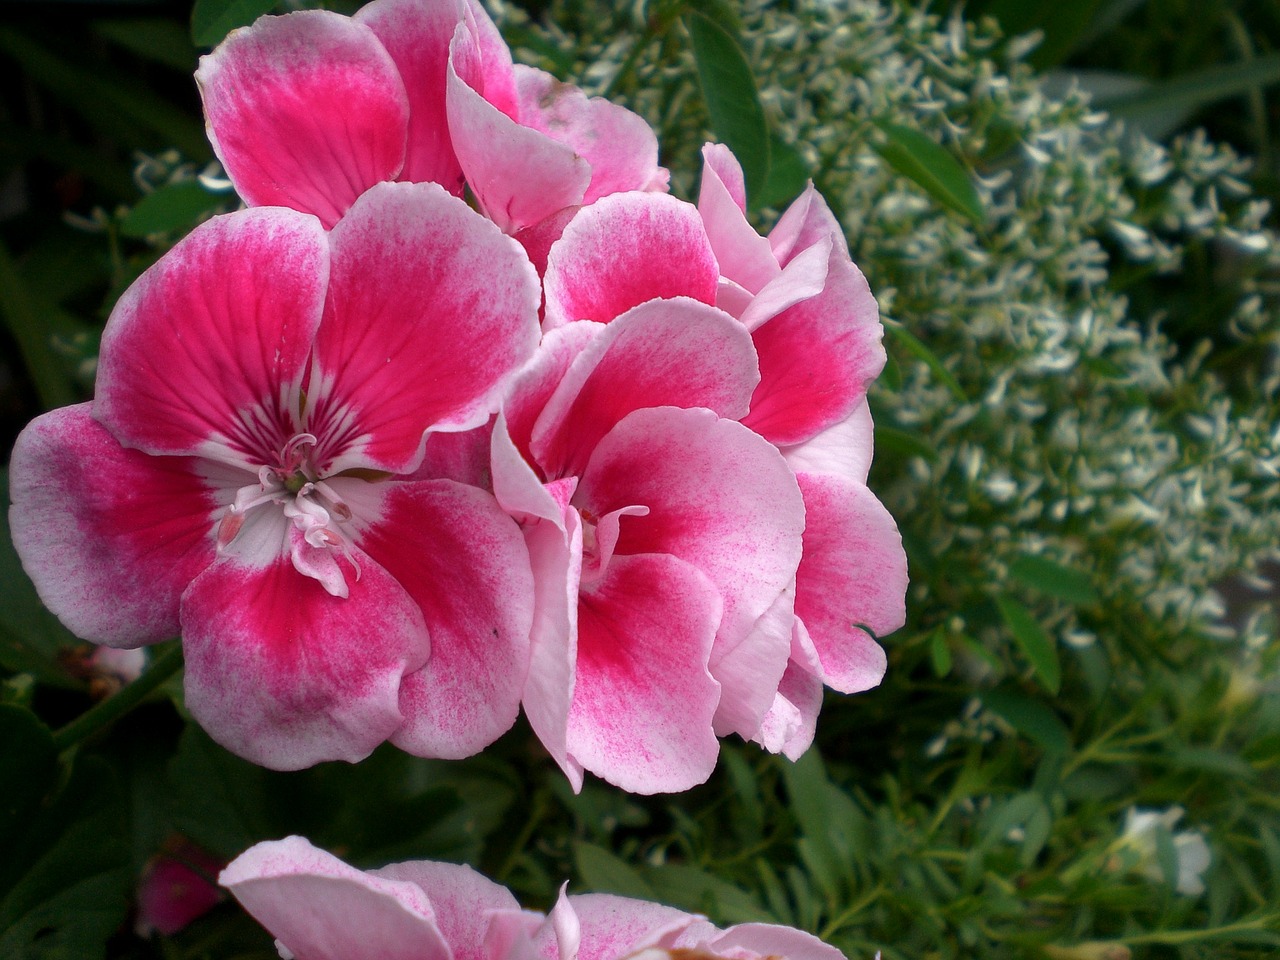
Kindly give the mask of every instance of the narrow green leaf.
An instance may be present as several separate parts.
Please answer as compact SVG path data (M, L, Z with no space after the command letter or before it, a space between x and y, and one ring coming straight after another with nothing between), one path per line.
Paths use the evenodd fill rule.
M1255 769L1237 754L1209 748L1192 748L1188 747L1171 750L1167 755L1170 763L1177 768L1194 770L1244 780L1252 780L1256 775Z
M1056 65L1066 58L1090 30L1103 0L1074 0L1068 3L1058 2L1031 3L1026 0L997 0L985 9L983 13L997 17L1005 35L1025 34L1037 29L1043 32L1044 40L1027 58L1032 65L1042 70ZM1116 0L1107 0L1108 6Z
M271 12L276 6L276 0L195 0L191 18L191 38L196 47L214 47L224 39L233 29L251 24L261 15Z
M669 864L659 867L647 868L644 873L658 900L688 910L707 914L714 922L734 923L768 921L772 919L755 897L731 883L693 866Z
M164 185L142 198L123 219L120 224L121 233L127 237L140 238L153 234L190 229L202 215L217 207L228 199L228 195L212 193L195 180Z
M952 657L944 629L940 627L931 632L929 643L929 650L931 662L935 675L941 678L946 676L950 673L952 665Z
M754 206L758 208L780 207L794 200L804 189L811 173L800 151L793 145L782 139L778 134L771 132L769 154L770 162L768 176L760 195L754 199Z
M949 151L921 131L884 121L877 121L875 125L887 138L886 143L875 146L876 151L895 171L916 183L944 206L966 217L975 223L981 223L985 217L982 201L967 171Z
M896 323L885 323L885 330L912 355L926 364L938 380L946 387L959 402L967 402L968 398L960 384L931 349L904 327Z
M38 312L28 289L17 267L4 246L0 244L0 315L17 344L44 406L50 408L68 405L79 399L72 389L63 363L54 351L49 333Z
M752 70L737 40L718 23L701 13L689 11L683 17L690 39L700 82L714 135L733 151L743 169L748 200L753 208L765 194L770 172L770 135Z
M874 430L876 452L892 451L903 456L919 456L930 462L936 462L938 458L937 451L922 438L916 434L889 426L882 426L877 423Z
M4 786L0 793L0 849L10 849L11 842L19 830L25 829L25 821L36 809L53 783L57 772L57 754L50 731L33 713L16 706L0 703L0 781Z
M1165 883L1171 889L1176 889L1179 876L1178 856L1172 832L1162 823L1156 825L1154 833L1156 850L1156 858Z
M1078 605L1089 605L1097 603L1100 598L1089 576L1081 571L1061 564L1042 556L1024 554L1016 558L1009 566L1009 572L1012 577L1044 593Z
M594 892L606 892L648 900L658 900L654 890L641 874L628 863L602 847L582 841L574 842L574 859L579 876L587 887Z
M1127 118L1171 110L1192 110L1230 97L1242 95L1280 82L1280 51L1237 63L1192 72L1166 82L1150 85L1130 93L1099 99L1095 105L1118 116Z
M138 18L100 21L94 24L94 30L102 36L139 57L190 74L196 69L198 57L187 32L176 22L167 18Z
M1010 688L998 688L982 694L983 704L1011 725L1019 732L1041 746L1048 753L1065 754L1071 749L1070 731L1053 710L1044 704Z
M1037 676L1046 690L1055 695L1059 692L1061 681L1061 671L1056 645L1030 613L1022 604L1010 597L1001 595L995 599L1001 615L1018 645L1033 667Z

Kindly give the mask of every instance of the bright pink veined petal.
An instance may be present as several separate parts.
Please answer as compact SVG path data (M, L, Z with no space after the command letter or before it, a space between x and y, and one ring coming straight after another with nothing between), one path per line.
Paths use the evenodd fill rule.
M750 336L740 323L714 307L686 298L645 302L615 319L577 356L543 411L532 434L531 451L547 477L580 475L600 438L629 413L649 406L705 407L728 419L738 419L745 415L758 380L757 364Z
M544 327L550 329L581 319L607 322L649 299L685 296L710 304L715 302L719 271L696 207L665 194L633 192L609 195L580 210L550 250L544 279L545 305Z
M371 467L398 473L411 472L421 460L426 429L463 430L483 424L497 408L504 384L533 353L538 340L536 275L520 246L438 185L386 183L367 191L331 233L332 273L324 321L317 336L315 367L309 386L309 430L323 440L318 455L330 473L353 467Z
M798 445L782 447L782 452L789 465L797 473L831 473L862 484L866 482L873 455L874 425L865 396L850 416Z
M397 179L409 182L435 181L455 195L461 196L463 187L462 174L449 137L445 106L446 76L450 45L458 25L466 19L467 7L464 0L376 0L357 11L352 19L369 27L389 53L403 82L408 104L407 147L403 166Z
M697 206L722 275L752 293L757 293L782 271L766 237L760 236L745 218L745 187L741 168L727 145L707 143L702 149L703 169Z
M436 926L430 901L418 885L363 872L316 848L300 836L255 845L231 863L221 874L218 881L299 960L452 960L452 954Z
M722 606L715 586L693 566L672 556L614 556L603 579L582 590L579 606L577 680L569 720L569 748L572 755L586 769L631 793L678 792L705 781L715 767L719 746L711 723L719 700L719 685L707 670L707 664Z
M508 234L537 223L564 208L580 204L591 179L590 165L570 147L515 121L474 89L474 79L482 69L465 26L460 27L452 46L446 96L450 135L461 167L482 211Z
M533 585L525 543L518 528L489 493L447 480L383 483L377 522L359 536L360 547L394 578L419 607L431 639L431 656L421 668L405 676L399 691L404 723L391 739L400 748L420 756L459 758L473 755L498 738L515 722L528 665Z
M515 74L520 105L519 116L520 122L570 147L590 164L591 180L582 201L584 205L615 192L634 190L665 189L669 173L658 165L658 145L656 137L645 121L636 114L602 97L589 98L578 88L560 81L545 71L517 64Z
M809 519L804 534L804 555L797 574L796 615L802 619L820 659L824 683L844 693L860 692L879 684L887 663L883 649L861 627L865 627L878 636L888 635L905 623L905 596L908 582L906 558L894 519L865 486L833 475L800 474L798 478Z
M340 759L355 762L365 757L400 726L399 691L402 675L421 666L430 648L421 611L400 585L375 562L355 551L360 576L343 560L350 596L344 599L329 595L319 582L297 572L285 555L270 561L264 549L229 552L198 576L183 598L181 614L184 645L186 705L211 737L248 760L275 769L300 769L323 760Z
M44 603L78 636L111 646L134 647L176 636L179 625L179 598L190 582L214 559L213 518L220 506L210 486L199 476L200 462L189 458L153 457L125 448L90 416L90 403L55 410L36 419L19 435L10 462L11 525L14 544Z
M722 710L727 700L735 716L727 727L752 736L770 703L789 656L791 591L800 554L805 509L794 476L776 449L737 422L717 418L711 411L660 408L635 411L622 420L597 446L574 499L577 506L597 517L631 503L650 507L648 516L624 518L615 555L667 552L692 564L715 584L724 599L724 613L711 659L712 674L722 683ZM745 658L752 666L727 676L719 667L730 658Z
M550 923L545 925L539 936L539 953L547 960L559 960L573 956L580 960L618 960L648 946L665 946L674 942L680 933L698 921L695 916L669 906L608 894L587 894L563 898L555 910L562 910L561 903L575 914L578 928L577 943L571 953L557 947L555 932Z
M253 26L234 31L210 55L203 57L196 78L203 98L209 139L241 196L251 205L280 205L315 214L330 228L365 189L398 173L404 160L409 108L404 85L390 55L367 25L331 11L301 11L278 17L261 17Z
M760 361L761 381L752 402L752 409L743 422L777 445L795 445L847 418L864 398L867 388L886 363L877 305L860 271L834 246L829 256L826 284L822 292L779 313L752 331Z
M325 234L316 218L281 208L260 208L224 215L199 226L137 280L120 298L103 333L94 414L124 445L155 454L198 455L254 467L272 460L281 445L293 434L305 366L320 319L329 270Z
M452 960L496 960L485 952L484 943L492 911L519 911L520 907L509 890L483 876L468 866L449 863L426 861L409 861L370 871L371 876L387 880L411 883L423 891L433 910L435 926L452 951Z

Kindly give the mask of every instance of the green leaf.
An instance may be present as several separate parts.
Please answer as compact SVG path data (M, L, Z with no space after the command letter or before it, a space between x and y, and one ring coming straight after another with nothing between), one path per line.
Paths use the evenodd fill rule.
M1062 62L1090 32L1103 0L1073 0L1065 3L1058 0L1043 0L1036 2L1029 0L996 0L984 9L982 13L997 17L1005 35L1017 35L1039 30L1045 35L1043 41L1027 58L1032 65L1042 70ZM1107 0L1108 6L1116 0Z
M1162 83L1152 84L1133 92L1099 99L1095 105L1122 118L1135 118L1167 111L1190 111L1229 97L1239 96L1280 82L1280 51L1237 63L1196 71Z
M37 309L37 305L20 272L4 245L0 243L0 317L18 345L24 363L35 385L42 403L47 409L68 405L79 399L71 387L65 366L53 348L51 336Z
M760 209L783 206L796 198L804 189L811 173L800 151L793 145L782 139L778 134L771 132L770 139L768 176L760 195L754 199L753 206Z
M929 640L929 652L932 665L935 675L940 678L947 676L951 672L952 660L950 648L947 640L945 628L939 627L932 631Z
M194 841L214 853L231 858L256 842L274 835L274 826L267 812L270 774L225 750L192 723L182 733L177 753L169 765L169 777L175 826Z
M191 18L191 38L196 47L215 47L234 29L251 24L261 15L271 12L276 6L276 0L195 0Z
M1016 558L1009 566L1010 576L1048 595L1079 605L1089 605L1097 603L1100 598L1089 576L1084 572L1058 563L1045 557L1024 554Z
M754 208L765 194L770 174L770 134L750 65L736 39L719 24L701 13L689 10L683 18L689 34L702 91L715 136L732 150L742 167L749 204Z
M936 462L938 458L937 451L925 440L917 434L877 423L874 429L875 447L878 454L888 450L905 457L918 456L929 462Z
M967 171L950 152L921 131L884 121L878 121L874 124L887 138L885 143L874 147L883 159L898 173L916 183L944 206L966 217L976 224L983 223L985 215L981 199Z
M1061 671L1056 645L1030 613L1022 604L1010 597L1001 595L995 599L1000 613L1016 642L1033 667L1037 676L1046 690L1055 695L1059 692L1061 681Z
M94 26L94 30L111 41L141 58L169 67L186 74L193 73L197 66L198 56L186 31L174 20L138 17L127 19L98 21Z
M957 401L964 403L969 400L959 383L930 348L904 327L897 323L885 323L885 330L912 355L926 364L937 379L948 388Z
M687 910L707 914L713 922L728 923L746 923L772 920L761 903L753 896L731 883L693 866L670 864L659 867L647 868L644 873L658 900Z
M95 757L78 759L65 786L29 819L15 843L7 845L0 863L0 955L11 960L93 960L104 957L107 939L126 919L128 898L135 879L131 871L128 847L121 839L126 829L120 793L110 767Z
M1047 753L1065 754L1072 748L1069 730L1053 710L1041 702L1026 696L1011 688L998 688L982 694L983 705L998 715L1019 732L1041 746Z
M57 773L57 753L50 730L33 714L22 708L6 704L0 706L0 788L0 849L8 850L19 831L26 829L26 823L52 785Z
M594 892L607 892L651 901L659 899L654 890L640 873L628 863L602 847L583 841L578 841L573 844L575 863L579 876L587 887Z
M1237 754L1209 748L1188 748L1177 748L1168 753L1168 760L1176 768L1194 770L1244 780L1252 780L1256 775L1254 768Z
M189 229L206 213L216 208L228 199L228 195L212 193L197 181L187 181L164 185L142 198L120 222L121 233L127 237L142 238L154 234Z

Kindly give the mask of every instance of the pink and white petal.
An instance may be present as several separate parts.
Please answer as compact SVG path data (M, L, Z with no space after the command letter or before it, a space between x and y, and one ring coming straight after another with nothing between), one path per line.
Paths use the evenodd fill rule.
M563 208L581 204L591 179L591 166L570 147L512 119L473 88L472 80L483 71L465 26L460 26L453 43L447 82L447 109L450 135L461 167L481 210L508 234L540 222Z
M769 241L777 261L785 267L796 255L827 237L832 238L836 249L848 259L848 247L841 224L832 213L819 192L809 183L804 191L785 211L769 235Z
M621 506L640 503L651 508L647 517L630 517L622 524L615 554L667 553L689 562L710 578L724 598L724 614L711 660L713 674L726 687L724 696L745 711L732 727L752 736L771 701L789 654L791 631L791 591L800 557L805 510L795 478L776 449L737 422L718 418L712 411L662 408L635 411L620 422L596 447L574 502L597 517ZM739 657L751 666L730 677L731 659Z
M761 325L791 307L821 294L827 281L828 261L832 247L829 237L808 249L791 261L785 270L774 276L759 292L739 315L740 320L748 330L754 331Z
M795 445L847 418L864 398L868 387L883 367L886 360L877 305L861 272L835 248L829 255L827 281L822 293L787 309L752 331L760 361L761 382L744 423L777 445Z
M517 120L519 107L513 61L510 51L498 28L486 11L480 0L464 0L467 11L467 24L474 38L476 52L479 58L479 70L463 77L466 82L505 115Z
M520 246L437 184L383 183L366 192L331 233L332 273L323 322L317 335L310 394L309 430L325 441L317 456L325 473L361 466L405 474L415 469L423 456L426 430L460 431L482 425L497 409L505 386L537 347L538 278Z
M787 926L756 923L735 925L707 942L706 947L712 953L732 957L785 957L789 960L841 960L845 955L838 949L824 942L812 934Z
M302 960L452 960L452 954L436 926L430 902L424 892L413 883L387 879L355 869L297 836L255 845L227 866L218 879L291 955Z
M521 243L540 277L545 274L547 261L551 247L562 235L565 228L581 208L577 206L570 206L562 209L540 221L522 229L514 234L515 239Z
M451 759L471 756L493 742L515 722L528 668L529 638L533 606L533 580L527 552L520 530L488 492L446 480L384 483L376 521L360 532L359 547L395 580L418 606L431 639L431 654L424 665L404 677L398 693L404 722L391 739L398 747L416 755Z
M398 173L404 160L409 106L404 84L390 55L367 25L329 11L301 11L278 17L261 17L250 27L234 31L209 55L202 57L196 76L203 100L208 134L214 149L241 196L251 205L280 205L315 214L330 228L365 189Z
M546 405L577 356L606 329L605 325L583 321L547 332L531 360L525 364L512 383L503 402L503 410L512 443L522 456L533 462L530 446L533 430Z
M823 701L823 682L793 658L789 663L778 688L774 703L763 719L760 729L752 739L769 752L781 753L794 762L810 747L815 736L817 718ZM803 625L797 619L797 629L803 630Z
M797 574L796 615L803 620L821 662L824 683L844 693L860 692L879 684L887 665L884 651L868 632L883 637L905 624L905 598L908 581L906 558L894 519L865 486L833 475L800 474L798 478L809 519L804 535L804 555Z
M492 491L492 477L490 463L491 436L496 420L491 419L483 425L466 431L451 433L434 432L428 435L423 460L416 471L407 478L420 480L447 479Z
M658 165L658 143L653 131L640 116L602 97L588 97L578 88L560 81L547 72L518 64L515 68L520 122L570 147L590 164L591 180L582 201L584 205L615 192L647 189L654 183L664 184L670 175Z
M610 321L646 300L684 296L709 304L715 303L719 270L696 207L663 193L633 192L609 195L580 210L550 250L544 278L544 327L549 330L576 320Z
M242 757L272 769L297 770L324 760L359 761L400 727L399 691L402 675L421 666L430 648L420 609L397 582L375 562L355 551L361 577L343 561L351 591L347 600L329 595L318 582L297 572L282 551L269 561L268 537L240 544L253 534L248 523L233 546L195 580L182 598L181 619L184 644L186 705L212 738Z
M706 667L723 606L714 584L693 566L672 556L614 556L603 579L582 588L579 601L577 675L568 728L570 754L586 769L630 793L680 792L707 780L715 766L719 745L711 724L719 698L719 686Z
M745 188L742 169L726 145L708 143L702 148L703 168L697 206L722 275L752 293L757 293L782 272L766 237L760 236L745 218Z
M179 601L183 591L215 557L214 518L221 506L209 485L201 478L199 461L174 457L154 457L121 447L118 441L90 415L89 403L48 412L28 425L17 438L10 462L10 524L14 545L44 604L80 637L117 647L134 647L174 637L179 630Z
M656 406L703 407L731 420L745 416L758 381L758 366L750 336L740 323L716 308L687 297L642 303L613 320L575 359L546 405L533 431L530 449L547 476L581 475L595 446L619 421L634 410Z
M447 66L450 46L458 25L466 20L468 11L464 0L376 0L357 11L351 19L369 27L388 52L403 82L408 104L407 139L404 163L396 179L408 182L437 182L454 195L462 196L463 177L448 134L445 99Z
M861 484L866 483L873 456L874 426L868 403L865 396L850 416L799 444L780 448L789 465L797 473L820 473L837 475Z
M681 934L695 926L703 926L698 917L670 906L609 894L587 894L567 897L567 905L572 908L579 926L578 945L574 956L579 960L617 960L647 947L668 947L678 942ZM563 951L547 950L546 943L555 944L545 927L539 942L544 946L540 952L546 960L555 960L567 956Z
M119 300L103 333L93 414L125 445L155 454L200 455L237 465L262 464L273 458L294 427L306 363L321 316L330 265L325 234L315 217L279 208L261 208L216 217L198 227L136 281Z
M483 876L469 866L431 861L409 861L370 871L371 877L412 884L422 891L432 908L436 928L450 948L453 960L495 960L483 950L492 912L498 911L519 913L519 905L509 890Z

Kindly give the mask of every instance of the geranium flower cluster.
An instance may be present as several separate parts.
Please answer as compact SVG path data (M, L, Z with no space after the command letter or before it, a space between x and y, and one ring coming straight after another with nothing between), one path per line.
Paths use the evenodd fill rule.
M522 910L510 891L466 866L432 861L412 861L362 872L298 837L257 844L228 865L218 879L275 938L281 955L299 960L619 960L763 960L772 956L795 960L842 960L844 954L804 931L777 925L749 922L721 930L702 918L668 906L612 895L561 895L549 916Z
M95 400L41 416L21 436L12 457L13 538L46 604L83 638L126 649L182 634L187 708L218 742L256 763L291 770L329 759L359 760L386 739L417 756L456 758L477 753L513 725L520 710L576 789L586 770L634 792L679 791L707 779L724 735L735 733L795 758L811 743L824 685L854 693L879 683L886 660L874 638L903 624L907 566L894 522L865 484L873 443L865 391L885 363L876 304L833 216L811 185L764 237L748 223L742 171L727 147L708 144L697 204L670 197L654 134L637 115L513 62L494 25L474 1L376 0L351 18L318 10L264 18L228 37L197 71L212 143L248 209L203 223L124 294L104 330Z

